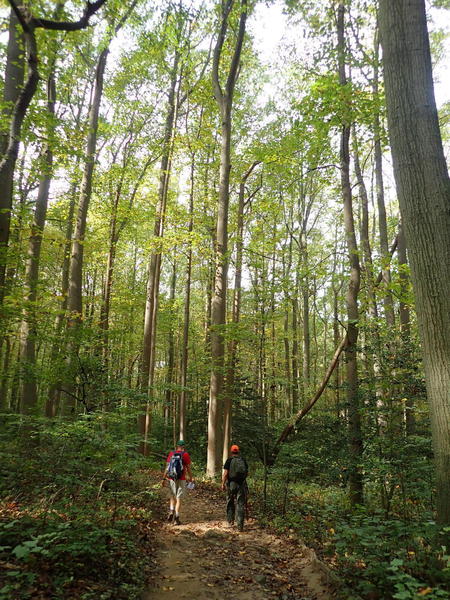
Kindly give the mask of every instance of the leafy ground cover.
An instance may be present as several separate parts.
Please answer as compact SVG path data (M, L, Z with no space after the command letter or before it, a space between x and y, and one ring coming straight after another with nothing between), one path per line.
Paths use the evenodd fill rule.
M153 565L154 514L157 509L155 493L149 489L143 464L131 447L134 440L117 437L116 425L100 414L72 424L34 424L34 435L23 437L23 424L9 421L4 431L1 448L0 559L0 600L51 599L125 599L137 597L144 586Z
M296 484L289 487L287 493L279 490L267 495L265 508L262 500L257 503L260 507L261 517L278 530L290 530L300 536L306 545L314 548L319 556L338 576L342 583L340 595L344 600L418 600L422 598L433 600L450 598L450 557L445 547L439 544L439 529L431 517L419 519L402 519L394 515L388 517L381 511L362 508L358 511L349 512L344 491L336 488L325 488L312 484Z

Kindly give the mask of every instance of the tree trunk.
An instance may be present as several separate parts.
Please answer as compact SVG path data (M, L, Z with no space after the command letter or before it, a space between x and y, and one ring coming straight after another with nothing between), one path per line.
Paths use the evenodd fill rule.
M220 468L223 445L223 424L224 360L225 347L223 330L226 320L226 296L228 261L227 251L228 234L229 183L231 164L230 156L231 144L231 116L234 91L244 36L247 13L246 0L241 0L241 15L232 58L224 91L222 89L219 76L220 59L228 28L228 20L233 4L233 0L226 0L222 6L221 26L214 52L212 76L214 92L221 116L221 142L218 207L217 214L215 255L216 259L214 286L211 311L211 356L212 364L209 401L208 424L207 473L212 479Z
M3 138L2 144L6 146L0 162L0 213L0 305L3 301L5 290L5 280L7 261L7 255L10 232L11 213L13 198L13 186L14 174L18 153L22 127L28 107L36 91L39 78L37 66L38 62L34 24L28 24L27 29L23 34L25 39L28 68L27 81L22 89L21 84L23 73L23 67L21 66L20 48L16 40L12 40L8 47L8 60L14 60L14 64L7 63L8 70L6 76L10 75L14 80L6 79L4 94L4 98L15 103L11 116L11 123L6 145ZM13 17L11 17L11 27L16 28Z
M74 236L72 241L69 271L68 304L68 326L70 333L70 341L68 353L69 364L73 365L79 348L79 336L83 319L82 295L83 283L83 263L84 245L88 210L91 198L97 141L99 114L103 91L104 76L109 49L107 46L101 53L97 62L95 74L94 94L89 113L89 125L83 174L81 185ZM69 381L64 384L65 397L62 409L64 414L72 414L75 408L74 381Z
M349 419L349 463L349 476L350 498L352 505L363 504L363 487L361 461L362 455L362 444L361 421L359 401L359 387L357 367L357 348L359 311L358 306L358 295L360 284L360 265L353 216L352 197L349 168L350 159L349 150L350 125L343 122L341 133L340 161L344 216L344 222L351 273L346 296L347 316L347 323L346 368L347 400ZM344 4L340 3L338 7L338 45L339 77L340 85L345 86L347 82L345 69Z
M181 379L180 383L181 387L179 406L179 439L185 439L186 435L186 415L187 393L187 374L189 350L188 346L189 342L190 304L190 294L192 271L192 245L190 240L189 242L188 257L186 271L183 329L183 336L181 356ZM191 162L189 205L189 220L188 231L190 235L193 230L194 194L195 152L193 152Z
M398 245L397 249L399 268L400 289L401 289L399 306L400 328L401 336L400 345L402 349L402 359L405 365L411 364L411 334L410 311L409 304L404 300L408 293L409 283L409 276L407 272L408 265L406 243L402 225L400 225L398 237ZM406 398L405 409L405 427L407 435L415 435L415 409L413 396L413 392L406 382L404 388L404 397Z
M382 262L382 280L384 284L384 295L383 300L386 323L390 330L395 326L395 318L392 293L389 288L391 281L391 276L389 264L389 248L387 222L386 213L384 191L382 160L381 133L380 116L379 111L376 107L374 119L374 147L375 167L376 193L378 212L378 219L380 242L380 247ZM373 91L375 99L379 99L379 79L378 75L379 57L379 42L377 34L375 37L375 56L373 86Z
M50 355L52 364L55 363L65 350L66 344L66 334L64 327L68 301L69 278L70 266L71 244L73 232L75 208L77 191L77 183L75 179L72 184L69 196L70 199L65 231L64 252L61 279L61 304L55 320L54 333L54 339ZM45 414L50 418L55 416L58 411L62 388L62 382L58 374L50 387L46 401ZM77 171L78 164L78 160L75 171Z
M360 163L359 154L359 148L357 136L355 128L353 128L354 164L360 197L361 213L361 241L362 255L366 287L367 291L368 309L369 314L376 318L378 314L374 291L373 265L369 229L369 219L368 196L366 187Z
M91 198L97 139L98 121L103 89L104 76L109 48L105 48L101 53L98 60L96 69L94 94L89 116L89 130L86 148L85 162L77 214L76 226L72 243L68 295L69 325L74 326L82 322L82 288L84 244L88 210Z
M215 268L214 287L211 306L211 347L212 369L211 373L208 421L208 444L207 473L209 477L214 477L220 466L219 461L221 457L223 445L222 438L223 432L222 428L224 381L224 355L225 351L223 327L226 321L226 290L228 266L227 248L228 242L229 173L230 169L231 113L230 107L226 107L225 113L222 117L222 139L220 161L219 203L217 217L215 253L216 259Z
M436 472L438 523L450 526L450 292L450 182L443 150L434 95L431 60L424 0L399 0L394 3L389 0L380 0L380 29L382 38L387 111L395 179L411 267L412 280L415 294L417 315L422 342L427 392L429 403Z
M175 336L174 332L175 324L174 320L175 316L174 305L176 293L177 265L174 258L170 288L170 311L171 315L170 324L170 328L168 336L168 354L164 411L164 420L165 424L164 437L166 437L169 423L169 417L172 413L175 422L177 417L176 395L173 390L175 363ZM181 435L179 439L183 439Z
M284 365L286 384L286 394L287 398L285 416L287 417L294 412L293 410L292 387L290 361L290 349L289 326L289 293L286 288L284 291L284 311L283 332L284 354ZM291 252L292 245L290 240L289 251L289 256L288 265L285 264L285 260L283 255L283 280L287 282L290 271L292 258L292 250Z
M259 164L259 161L255 161L242 177L239 188L236 231L236 248L235 271L232 311L232 322L235 327L229 341L227 350L228 354L227 358L226 385L224 397L224 417L223 421L224 425L222 460L223 464L229 455L229 449L231 441L232 421L232 399L234 394L235 376L235 372L237 361L237 354L239 341L236 335L237 331L237 326L240 320L241 301L242 291L241 287L242 283L242 278L244 239L244 219L245 197L245 185L254 168Z
M21 325L20 367L21 371L21 411L25 413L32 413L37 407L37 398L36 355L37 323L37 312L36 307L42 237L45 225L53 164L53 156L51 135L52 133L50 125L45 149L43 153L43 171L40 182L29 242L27 263L25 277L26 282L25 287L26 291L24 315ZM54 63L48 78L47 89L48 98L47 105L49 122L52 123L55 113L55 92Z
M147 400L139 419L138 425L141 438L140 450L145 456L149 453L148 440L151 424L150 402L152 393L156 342L156 330L158 303L161 260L161 252L154 252L150 258L147 286L144 326L142 363L140 378L141 390L147 393ZM154 229L154 237L161 240L164 233L168 188L170 175L174 125L176 121L177 103L176 91L179 74L179 64L180 56L178 51L176 51L172 68L164 135L163 150L161 161L158 197L158 204L156 210Z
M303 340L303 400L306 398L309 391L311 367L311 351L310 328L310 309L308 265L308 256L306 247L302 247L302 265L304 274L302 286Z
M15 12L11 9L9 23L9 32L3 90L3 100L5 104L2 110L2 117L4 124L11 120L12 108L16 103L23 85L24 77L24 37ZM2 132L0 138L0 156L3 156L7 149L9 140L7 131Z
M291 377L292 383L292 409L294 413L298 410L299 404L299 354L298 331L298 268L297 266L294 293L291 298L292 314L292 348L291 367L292 373Z

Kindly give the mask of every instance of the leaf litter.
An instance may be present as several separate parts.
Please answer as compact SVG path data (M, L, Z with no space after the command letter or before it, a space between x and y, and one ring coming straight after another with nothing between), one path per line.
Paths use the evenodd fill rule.
M182 525L176 526L165 522L164 517L168 499L165 490L161 491L162 514L160 526L155 529L158 563L153 576L141 600L173 600L178 599L233 600L333 600L333 588L327 584L324 575L311 551L303 546L301 542L275 535L263 528L253 519L246 520L243 533L228 527L225 518L225 495L209 484L198 484L183 499L180 517Z

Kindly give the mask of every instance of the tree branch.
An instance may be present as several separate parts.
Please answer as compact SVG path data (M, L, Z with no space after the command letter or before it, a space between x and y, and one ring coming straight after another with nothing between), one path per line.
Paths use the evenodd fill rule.
M345 335L338 346L321 383L315 394L311 400L305 404L303 408L295 415L293 422L286 426L276 442L271 453L271 464L274 463L279 453L281 446L293 431L300 420L310 411L321 396L338 362L340 355L347 345L347 335Z
M76 22L55 21L33 17L32 21L35 28L42 28L51 30L70 31L74 31L86 28L89 23L90 17L98 11L107 0L98 0L92 3L88 0L81 18ZM13 0L9 0L12 6L13 4Z
M224 95L220 84L219 73L219 66L222 50L228 27L228 18L233 5L233 0L227 0L222 9L222 18L220 32L214 49L213 56L212 79L215 98L221 107L223 104Z
M239 64L239 60L244 39L247 14L247 0L241 0L241 13L240 17L238 35L237 39L226 85L226 93L229 95L233 89L237 78Z

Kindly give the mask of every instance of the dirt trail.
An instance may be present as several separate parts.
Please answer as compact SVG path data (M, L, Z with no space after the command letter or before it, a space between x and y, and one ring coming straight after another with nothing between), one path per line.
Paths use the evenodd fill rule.
M267 532L251 519L245 523L244 532L229 528L225 520L225 495L210 486L199 484L185 496L180 517L182 525L176 526L164 522L161 527L156 529L159 569L141 600L173 600L178 599L207 600L331 600L332 593L325 580L325 576L313 552L296 540L277 536ZM162 491L162 501L166 507L166 494Z

